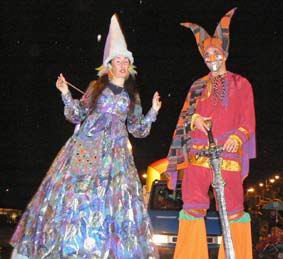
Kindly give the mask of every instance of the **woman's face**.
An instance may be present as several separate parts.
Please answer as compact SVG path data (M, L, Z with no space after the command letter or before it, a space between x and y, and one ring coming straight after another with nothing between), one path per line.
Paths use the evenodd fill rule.
M119 78L127 79L129 75L129 69L130 63L129 59L123 56L117 56L111 60L111 64L112 68L111 70L114 77Z

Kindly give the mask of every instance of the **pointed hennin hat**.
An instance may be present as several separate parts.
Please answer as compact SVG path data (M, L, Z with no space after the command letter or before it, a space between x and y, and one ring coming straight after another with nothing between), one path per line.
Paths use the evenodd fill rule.
M128 58L131 64L130 69L129 69L131 74L135 74L137 72L135 72L133 67L134 59L132 53L127 49L127 45L122 31L119 23L117 14L114 14L111 18L110 26L105 45L103 59L103 64L98 68L96 69L99 71L97 75L101 76L104 74L108 73L109 66L109 62L114 58L121 55Z
M229 28L231 19L234 13L237 8L233 8L233 9L226 13L221 20L217 26L215 31L213 37L212 37L200 26L196 24L188 22L182 23L180 24L186 28L190 28L194 34L198 47L199 51L203 57L207 48L212 46L217 48L221 50L225 53L226 56L228 56L229 46Z

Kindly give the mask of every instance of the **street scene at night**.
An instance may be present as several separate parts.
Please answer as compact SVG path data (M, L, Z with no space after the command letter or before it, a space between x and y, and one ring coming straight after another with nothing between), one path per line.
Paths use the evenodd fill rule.
M0 3L1 27L1 123L0 220L0 259L25 259L58 258L177 259L270 259L283 258L283 174L282 106L283 92L282 18L283 4L281 0L267 1L219 0L215 1L107 0L75 0L63 1L40 0L11 1Z

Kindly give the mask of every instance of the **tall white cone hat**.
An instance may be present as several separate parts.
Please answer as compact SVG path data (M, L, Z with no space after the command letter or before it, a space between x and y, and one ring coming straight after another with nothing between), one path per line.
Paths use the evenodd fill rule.
M134 59L132 53L127 49L127 45L122 31L118 20L117 14L114 14L111 18L110 26L105 45L103 59L103 65L97 69L99 71L98 75L100 76L106 73L107 73L108 68L107 67L110 61L114 58L118 56L122 56L127 57L130 61L131 65L132 64L134 63Z
M134 59L132 53L127 49L127 45L123 34L116 14L114 14L111 19L111 21L108 34L106 41L105 48L104 47L103 65L105 66L115 57L121 55L127 57L133 65Z

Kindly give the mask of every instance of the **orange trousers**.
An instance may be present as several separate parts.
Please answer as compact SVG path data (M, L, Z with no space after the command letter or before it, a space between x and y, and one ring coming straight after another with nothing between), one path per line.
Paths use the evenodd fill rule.
M193 220L189 220L179 219L179 229L177 242L174 255L174 259L208 259L208 249L206 235L205 223L203 218ZM234 223L230 224L231 234L234 248L236 256L236 259L252 259L252 251L251 230L250 221L245 223ZM218 259L225 259L225 255L223 245L223 241L219 250Z
M233 245L236 259L253 259L252 250L251 225L250 222L245 222L247 223L234 223L230 224L230 227ZM218 259L224 259L226 258L224 250L224 245L222 241L220 248L219 249Z

